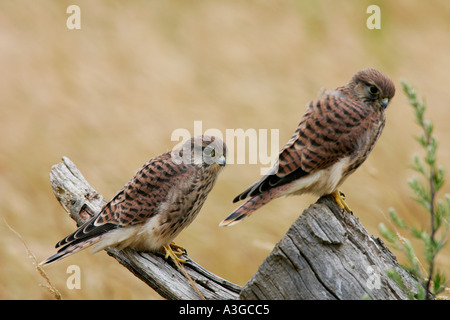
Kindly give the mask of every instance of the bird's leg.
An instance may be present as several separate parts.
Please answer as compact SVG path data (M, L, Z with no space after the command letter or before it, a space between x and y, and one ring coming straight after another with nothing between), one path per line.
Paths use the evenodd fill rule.
M170 256L175 262L186 263L186 260L180 258L178 257L182 255L187 252L185 251L187 250L182 247L177 245L174 245L176 244L172 242L168 245L164 246L165 252L165 257L166 259Z
M344 208L348 213L352 213L352 211L346 203L345 200L345 194L338 190L336 190L331 193L331 194L334 198L337 204L342 211L344 211Z
M177 245L173 242L172 241L169 245L165 245L164 248L166 253L165 256L166 259L170 256L178 268L184 275L188 280L201 299L206 300L204 296L199 290L196 284L186 271L183 265L181 264L185 264L187 261L178 257L186 253L186 249L182 247Z

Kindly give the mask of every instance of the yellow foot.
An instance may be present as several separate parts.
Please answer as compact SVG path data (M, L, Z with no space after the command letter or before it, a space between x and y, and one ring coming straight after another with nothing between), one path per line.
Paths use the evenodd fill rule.
M164 246L165 252L165 256L166 260L169 256L174 260L175 264L177 262L182 263L186 263L186 260L180 258L178 257L186 253L187 253L186 249L182 247L177 245L173 242L172 242L168 245Z
M334 198L337 204L341 210L345 210L344 209L349 213L352 213L352 211L346 203L345 200L345 194L338 190L335 191L330 194L334 197Z
M170 246L172 250L176 250L179 254L177 255L187 254L187 250L185 248L175 244L174 242L171 242L169 246Z

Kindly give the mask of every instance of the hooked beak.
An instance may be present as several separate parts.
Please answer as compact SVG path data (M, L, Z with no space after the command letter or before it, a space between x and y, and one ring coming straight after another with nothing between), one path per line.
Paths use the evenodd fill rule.
M379 99L380 104L385 108L386 108L389 102L389 98L385 98L383 99Z
M225 166L226 164L226 159L224 155L220 156L220 157L216 159L216 163L221 166Z

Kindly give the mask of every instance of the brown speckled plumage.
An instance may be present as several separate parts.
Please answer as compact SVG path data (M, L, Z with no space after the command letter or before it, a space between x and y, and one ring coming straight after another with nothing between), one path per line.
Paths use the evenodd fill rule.
M160 155L148 161L124 187L107 203L99 214L81 226L74 232L57 243L58 253L45 260L43 264L55 261L95 244L94 252L109 246L116 246L120 248L131 247L141 250L158 251L168 244L188 225L194 220L216 181L218 175L225 164L226 147L222 140L214 137L203 136L190 139L178 148Z
M280 152L278 160L272 171L235 198L234 202L250 198L226 218L220 225L231 225L241 220L263 205L275 198L285 195L292 194L312 193L320 196L334 192L350 174L354 172L365 160L373 148L385 124L385 109L395 93L395 88L391 80L376 69L364 69L355 74L347 84L332 91L326 92L318 99L309 103L307 110L293 135Z

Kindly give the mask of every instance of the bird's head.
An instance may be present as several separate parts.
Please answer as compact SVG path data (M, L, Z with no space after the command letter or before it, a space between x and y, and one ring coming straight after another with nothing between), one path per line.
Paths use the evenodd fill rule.
M172 151L172 160L175 161L186 164L193 164L199 166L199 167L210 168L218 171L224 167L226 163L226 145L219 137L203 135L194 137L184 142L181 147L177 148Z
M378 70L372 68L368 68L360 71L355 74L347 85L354 95L359 99L369 104L381 107L383 109L385 109L395 94L395 87L392 81L386 76Z

